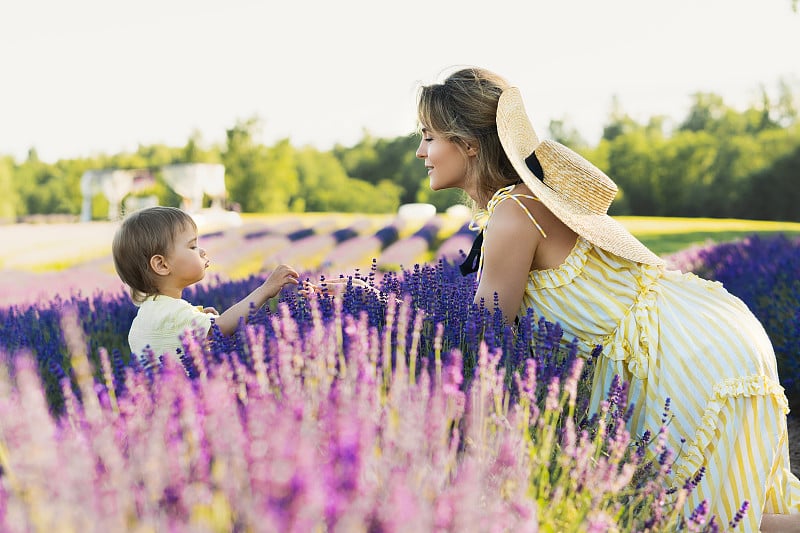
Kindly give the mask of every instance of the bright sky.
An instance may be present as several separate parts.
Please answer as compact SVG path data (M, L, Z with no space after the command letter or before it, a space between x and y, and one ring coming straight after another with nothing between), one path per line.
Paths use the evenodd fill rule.
M337 142L347 145L357 142L365 129L377 136L390 137L412 132L415 126L415 97L418 84L439 81L441 72L456 65L477 65L495 70L521 89L534 124L543 133L551 119L567 119L589 142L597 142L616 94L623 109L641 121L659 113L676 120L684 118L694 91L714 92L739 109L756 99L761 85L774 94L781 77L800 91L800 13L792 12L790 0L519 0L443 0L384 2L376 0L224 1L186 0L4 0L0 6L0 153L23 159L32 145L45 161L136 149L138 143L182 146L196 129L205 143L220 142L235 121L257 115L265 121L261 141L269 144L287 136L295 146L310 144L326 150Z

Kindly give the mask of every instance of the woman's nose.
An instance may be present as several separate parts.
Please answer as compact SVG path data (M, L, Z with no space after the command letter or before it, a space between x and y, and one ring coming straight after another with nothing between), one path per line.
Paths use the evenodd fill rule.
M416 157L420 159L425 159L426 155L426 151L424 148L424 141L425 140L421 141L419 146L417 150L416 151Z

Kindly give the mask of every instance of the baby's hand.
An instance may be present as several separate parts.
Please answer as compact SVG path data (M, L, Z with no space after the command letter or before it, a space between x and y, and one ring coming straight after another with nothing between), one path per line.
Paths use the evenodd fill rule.
M292 267L282 264L277 266L264 283L270 296L273 297L278 294L283 287L289 284L298 284L299 275Z
M204 307L202 311L207 314L216 315L217 315L218 317L219 313L214 307Z

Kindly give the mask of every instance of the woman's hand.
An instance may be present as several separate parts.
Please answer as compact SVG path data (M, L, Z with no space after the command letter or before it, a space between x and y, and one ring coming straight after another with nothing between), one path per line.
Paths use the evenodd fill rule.
M320 295L326 293L332 293L335 295L342 294L346 289L349 282L355 287L359 287L372 290L378 292L374 287L372 287L362 280L357 278L334 278L327 279L317 284L307 280L303 281L302 286L298 291L301 295L308 296L312 294Z

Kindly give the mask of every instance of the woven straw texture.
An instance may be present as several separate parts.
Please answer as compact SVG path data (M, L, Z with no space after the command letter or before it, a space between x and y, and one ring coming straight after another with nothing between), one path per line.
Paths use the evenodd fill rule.
M506 154L522 180L547 208L571 229L598 247L630 260L646 264L661 265L665 262L637 239L623 226L606 214L617 192L617 188L613 181L599 169L580 155L561 144L551 140L545 140L540 142L525 111L519 90L514 86L503 91L498 103L497 128L499 137ZM525 159L535 151L544 173L544 180L540 181L526 165Z

